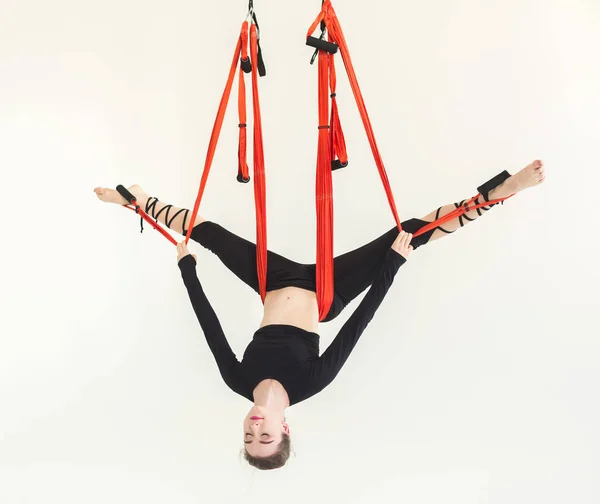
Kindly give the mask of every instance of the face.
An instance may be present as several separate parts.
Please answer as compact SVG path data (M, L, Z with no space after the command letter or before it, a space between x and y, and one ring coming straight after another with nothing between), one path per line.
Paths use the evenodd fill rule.
M254 457L264 457L272 455L277 451L277 447L282 440L283 433L290 433L289 427L283 420L283 413L257 406L253 406L244 420L244 445L247 452Z

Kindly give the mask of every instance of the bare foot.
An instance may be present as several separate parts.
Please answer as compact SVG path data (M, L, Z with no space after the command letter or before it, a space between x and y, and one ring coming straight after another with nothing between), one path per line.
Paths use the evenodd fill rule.
M536 160L508 179L496 189L490 193L490 199L494 198L504 198L516 193L520 192L526 189L543 183L545 179L545 173L542 161Z
M123 205L127 205L129 203L115 190L107 188L98 188L93 189L97 196L101 201ZM148 197L143 191L141 187L137 185L133 185L127 189L137 198L137 204L143 207L147 201Z

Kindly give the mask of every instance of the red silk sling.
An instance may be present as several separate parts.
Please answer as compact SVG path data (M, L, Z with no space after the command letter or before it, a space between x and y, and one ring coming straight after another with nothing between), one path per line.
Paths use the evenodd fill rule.
M318 147L316 172L317 247L316 264L316 287L320 321L327 317L334 297L333 264L333 202L332 171L349 164L336 97L337 80L333 55L339 49L393 216L399 231L402 227L385 167L377 145L373 129L352 63L344 35L330 0L323 0L321 11L308 31L307 38L318 51ZM239 73L238 109L239 119L238 182L250 181L247 153L246 93L244 73L251 71L254 126L253 137L253 165L256 223L257 269L260 295L263 303L266 295L267 260L266 196L262 125L258 86L258 73L265 74L260 52L258 28L253 6L250 0L249 18L253 21L248 34L248 20L243 23L234 54L229 75L213 127L200 186L189 223L185 242L189 241L194 222L197 216L214 157L239 62ZM504 201L509 198L497 199L475 205L479 194L453 211L420 229L414 236L419 236L470 211ZM127 207L136 212L173 243L178 244L163 228L152 220L133 200ZM328 41L311 37L319 24L328 34ZM250 39L250 54L248 54L248 35Z

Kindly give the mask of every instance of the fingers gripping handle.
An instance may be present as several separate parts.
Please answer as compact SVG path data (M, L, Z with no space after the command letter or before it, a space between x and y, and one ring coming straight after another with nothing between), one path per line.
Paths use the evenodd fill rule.
M135 196L122 185L117 185L116 189L119 193L122 196L127 200L129 204L135 204L137 200Z

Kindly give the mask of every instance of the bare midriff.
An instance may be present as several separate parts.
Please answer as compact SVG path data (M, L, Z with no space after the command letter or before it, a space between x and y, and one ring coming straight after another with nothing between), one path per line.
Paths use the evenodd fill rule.
M295 287L288 287L268 292L264 304L264 315L260 326L261 328L268 325L288 325L295 326L310 332L317 332L318 328L318 307L315 293L307 290Z

